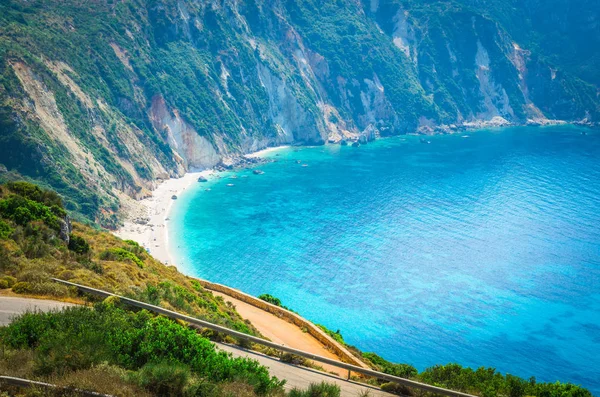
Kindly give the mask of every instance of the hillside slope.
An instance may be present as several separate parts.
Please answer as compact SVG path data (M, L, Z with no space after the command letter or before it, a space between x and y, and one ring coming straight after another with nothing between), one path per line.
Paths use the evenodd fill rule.
M413 132L447 131L449 126L501 118L513 123L551 119L597 123L600 117L599 76L600 26L597 7L592 0L496 1L339 0L331 3L312 0L241 0L207 1L186 0L78 1L6 0L0 6L0 179L30 178L47 184L63 195L68 210L109 228L118 225L117 213L124 200L148 196L155 180L179 176L188 170L198 170L233 161L242 154L279 144L308 144Z

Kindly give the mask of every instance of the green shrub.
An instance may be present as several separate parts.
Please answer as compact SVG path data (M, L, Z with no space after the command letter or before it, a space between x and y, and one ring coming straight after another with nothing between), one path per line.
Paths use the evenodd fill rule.
M390 393L394 394L407 396L411 396L414 394L410 388L404 385L392 382L388 382L390 383L385 383L381 385L381 390Z
M68 295L68 288L65 286L52 281L46 281L38 283L31 283L31 293L37 295L59 297L63 297Z
M61 375L67 372L88 369L105 361L110 360L112 353L107 345L103 343L101 339L106 337L101 330L91 328L93 324L82 324L77 327L77 333L72 332L74 327L65 332L59 328L45 331L48 332L41 338L36 350L34 371L41 375Z
M5 289L9 288L9 285L7 281L5 280L0 280L0 289Z
M374 353L363 353L363 357L370 361L372 363L382 372L395 376L405 378L415 378L418 374L418 370L414 366L407 364L400 364L392 363L386 360Z
M269 294L261 294L263 295L259 295L258 298L274 305L281 307L282 305L281 300Z
M8 285L9 288L11 288L16 284L17 280L15 277L9 276L3 276L0 280L1 280L5 281Z
M7 223L0 219L0 239L7 239L11 236L14 231L14 229Z
M86 240L83 238L79 236L71 235L69 240L68 249L78 254L82 255L87 254L90 252L90 247Z
M35 367L37 372L44 375L59 374L67 371L90 368L103 362L134 371L141 370L142 381L150 388L174 387L183 383L182 379L188 377L187 367L192 375L215 382L242 381L252 386L257 394L267 394L280 389L283 383L270 376L267 369L254 360L243 358L233 358L228 354L217 350L213 344L190 329L163 317L154 317L144 310L136 313L127 312L114 306L101 303L96 305L95 310L83 307L68 308L61 312L47 313L28 313L18 318L3 331L3 342L7 347L24 349L35 348ZM158 363L166 363L179 369L170 371Z
M323 331L330 336L336 341L341 344L345 344L345 340L344 340L340 330L335 331L335 332L320 324L316 324L316 326L320 328Z
M100 254L100 259L104 260L113 261L130 261L135 264L140 268L144 268L144 264L142 260L137 256L133 253L125 249L121 248L111 248L104 251Z
M193 287L196 291L203 291L204 289L198 280L191 280L191 283Z
M28 294L32 292L32 287L31 283L27 282L18 282L12 287L12 291L18 294Z
M500 395L512 397L533 396L546 397L550 396L573 397L592 397L591 391L569 383L537 383L533 377L528 381L509 374L503 375L492 368L481 367L475 370L452 363L444 365L438 365L428 368L419 375L419 379L426 383L469 393L480 393L486 397Z
M94 262L90 260L84 260L79 262L84 265L84 267L90 270L91 270L97 274L103 274L104 270L102 266L98 263Z
M44 190L31 183L22 181L18 181L14 182L5 183L7 188L14 193L50 207L55 206L62 209L62 200L57 193L49 190Z
M180 363L166 362L148 363L142 367L135 377L138 384L153 393L160 396L171 396L182 395L191 377L191 371L189 367Z
M35 220L42 220L47 226L56 231L59 231L61 223L56 214L48 207L43 204L36 202L20 196L10 196L7 198L0 200L0 215L5 218L10 219L18 225L24 226Z
M285 353L281 355L281 359L279 359L283 362L292 364L296 365L300 365L304 364L307 360L304 358L300 356L289 353Z
M290 391L288 396L291 397L339 397L341 392L340 388L338 385L322 382L318 384L312 383L306 390L302 390L295 388Z

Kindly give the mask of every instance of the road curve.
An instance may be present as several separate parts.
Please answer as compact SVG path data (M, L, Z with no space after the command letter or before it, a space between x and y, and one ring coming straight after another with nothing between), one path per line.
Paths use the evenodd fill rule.
M369 397L388 397L393 395L381 391L381 390L346 380L337 376L306 368L296 366L282 362L275 358L227 344L214 343L219 349L229 352L235 357L246 357L257 360L263 365L269 368L270 373L280 379L286 379L286 389L298 388L305 389L312 383L319 383L324 381L328 383L335 383L341 388L342 396L356 397L363 396L367 392ZM8 325L17 315L30 311L39 311L46 312L54 310L60 310L66 307L75 306L74 304L55 301L16 297L0 296L0 326Z
M218 291L210 290L213 295L221 297L227 302L232 303L241 317L248 321L266 338L273 342L293 348L336 360L341 360L338 356L325 348L317 339L310 334L303 331L300 327L285 320L269 312ZM323 368L326 372L338 374L340 376L345 376L347 371L335 366L322 363L315 363Z
M74 304L48 300L14 297L0 296L0 326L4 326L9 324L13 318L25 312L38 311L46 312L54 310L60 310L66 307L75 306Z

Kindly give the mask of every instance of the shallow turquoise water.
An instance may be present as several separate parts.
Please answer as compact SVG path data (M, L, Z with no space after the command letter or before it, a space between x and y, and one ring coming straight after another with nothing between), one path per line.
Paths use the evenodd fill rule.
M423 144L414 136L384 139L359 148L332 146L283 150L271 155L279 161L259 167L266 173L254 176L250 171L237 172L239 179L222 179L196 185L179 199L172 215L169 231L180 268L187 273L239 288L252 294L271 293L310 320L341 331L347 341L366 351L375 351L391 361L411 363L421 369L437 363L457 362L469 366L492 366L501 371L545 381L563 380L581 384L600 394L600 133L572 127L520 128L471 132L467 134L430 137L431 144ZM303 168L296 160L309 165Z

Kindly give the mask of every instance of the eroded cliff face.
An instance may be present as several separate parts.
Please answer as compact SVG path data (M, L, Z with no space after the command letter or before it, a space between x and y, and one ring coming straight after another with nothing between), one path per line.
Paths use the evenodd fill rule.
M518 4L489 1L481 3L465 0L461 2L441 2L427 5L408 0L383 2L365 1L363 6L390 40L414 65L421 85L433 99L441 115L442 123L473 125L500 118L514 124L541 123L557 120L576 122L595 122L599 120L598 86L594 78L584 82L583 77L589 77L576 68L565 67L562 53L550 54L536 41L541 37L550 37L554 34L548 25L541 31L536 31L550 16L565 34L578 30L593 42L600 43L600 31L597 8L590 10L583 28L575 25L571 15L576 7L570 7L562 0L555 1L555 8L564 10L563 16L547 9L552 7L532 0L526 0ZM596 55L576 53L578 57L589 63L589 58L598 57L598 51L588 51ZM554 43L555 47L571 45L568 43Z
M172 110L167 108L164 98L157 96L153 98L151 107L149 111L150 118L154 127L161 132L163 137L171 148L180 167L180 172L210 168L219 163L220 157L215 147L204 137L200 136L196 130L184 120L181 117L178 110Z
M444 131L462 125L542 123L550 119L597 122L600 114L599 74L577 64L590 65L599 57L600 29L592 2L580 6L589 8L585 24L579 24L565 0L556 0L556 13L535 0L506 4L492 0L481 3L470 0L425 3L414 0L344 0L324 3L305 0L169 0L118 2L38 1L10 0L0 5L0 54L0 120L3 130L0 145L2 179L25 175L48 183L68 198L67 208L104 225L114 225L120 201L147 196L157 180L233 162L246 153L281 144L315 144L406 133ZM564 36L572 38L584 35L591 41L590 49L560 41L554 49L538 40L550 26L535 17L549 13Z

